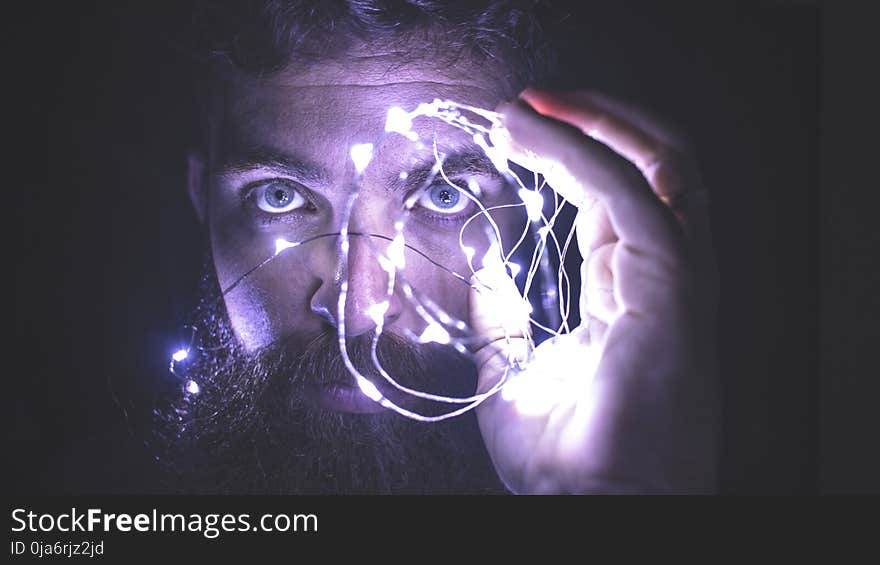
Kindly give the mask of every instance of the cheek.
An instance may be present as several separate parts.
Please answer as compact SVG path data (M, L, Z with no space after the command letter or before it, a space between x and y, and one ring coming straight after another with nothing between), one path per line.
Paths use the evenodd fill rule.
M212 225L211 240L212 244L212 253L220 286L223 290L235 283L250 270L273 255L272 238L267 235L256 237L242 226L237 225L233 222Z
M302 264L302 259L289 252L279 256L250 275L224 297L233 329L249 351L265 346L282 337L292 337L307 339L322 331L320 320L312 314L310 304L319 283Z
M232 327L245 349L251 351L267 345L281 337L314 334L320 330L310 313L310 300L316 288L316 284L304 258L307 250L288 250L276 257L274 252L276 233L255 233L235 220L219 224L212 232L212 249L217 276L221 289L227 290L224 300Z
M258 233L252 221L244 211L242 204L227 194L232 190L215 189L208 213L212 253L221 289L225 289L245 273L271 255L271 237L267 234Z
M260 294L252 287L247 286L243 288L239 287L224 298L226 307L233 330L247 352L251 352L266 345L272 341L274 333L270 315L271 311L265 301L260 300Z
M466 257L459 246L458 231L418 230L413 229L407 236L407 243L429 258L425 258L412 250L407 253L407 264L403 274L419 295L429 298L450 315L458 319L467 320L468 316L467 308L468 284L452 273L454 273L468 280L471 274Z
M453 229L431 227L414 223L407 226L407 243L426 255L441 266L437 266L414 252L407 252L407 266L404 272L407 279L418 292L430 298L453 317L468 321L468 299L469 285L448 271L456 273L468 281L473 273L466 254L460 245L473 249L472 265L475 270L482 268L484 258L489 251L494 227L484 216L479 216L468 224L459 243L460 226ZM519 239L525 226L526 219L518 208L491 211L491 216L499 230L506 252Z
M416 292L417 296L428 298L445 312L454 318L467 321L468 317L467 300L468 285L446 273L439 274L436 269L432 272L426 269L412 274L407 274L407 279ZM412 321L406 324L416 331L421 329L426 323L412 310Z

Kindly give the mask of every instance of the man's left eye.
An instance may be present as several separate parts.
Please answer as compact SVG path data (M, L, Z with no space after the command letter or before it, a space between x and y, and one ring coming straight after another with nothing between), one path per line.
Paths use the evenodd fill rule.
M462 195L458 189L447 184L438 184L427 188L417 202L418 205L426 209L444 214L454 214L462 211L466 209L471 202L466 196Z

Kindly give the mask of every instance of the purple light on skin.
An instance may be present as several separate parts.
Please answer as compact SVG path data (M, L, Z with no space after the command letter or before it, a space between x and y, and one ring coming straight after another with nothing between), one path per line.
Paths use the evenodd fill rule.
M561 336L561 339L554 339L555 345L552 349L547 347L538 347L530 359L520 363L521 369L513 372L501 392L502 399L513 403L520 414L530 416L541 416L546 414L558 405L568 402L574 398L582 397L585 392L589 392L601 358L601 346L593 344L585 348L570 336ZM580 370L577 375L572 375L570 367L577 365Z
M430 400L464 405L460 409L434 416L415 413L398 406L384 396L374 383L360 374L349 359L344 339L345 309L348 281L342 279L339 296L339 346L346 366L362 393L375 402L406 417L425 422L440 421L468 411L499 391L523 413L542 414L570 394L570 384L564 379L553 379L553 373L566 371L545 361L531 366L526 353L512 355L500 380L491 390L466 398L452 398L403 388L383 371L383 376L399 390ZM545 243L552 237L556 252L564 256L553 232L551 226L561 206L558 198L551 200L556 212L544 226L536 226L541 245L541 254L533 257L530 264L520 265L509 260L525 236L510 250L504 249L498 227L478 199L482 193L476 179L467 179L468 190L460 189L442 170L443 156L438 152L436 141L433 146L436 162L432 172L476 202L481 211L470 219L484 215L490 226L485 228L490 248L478 258L476 249L463 243L463 230L459 234L459 245L473 274L475 258L491 271L489 288L496 291L485 295L482 299L492 298L487 317L498 321L509 335L527 335L532 307L512 282L519 276L526 275L526 288L537 269L542 255L552 248ZM416 143L418 148L426 147L412 128L414 118L421 116L440 120L467 133L481 146L500 172L516 177L521 202L505 206L523 206L531 222L540 222L545 202L539 190L528 188L508 167L506 151L513 146L496 112L436 99L430 103L423 103L410 113L397 107L388 110L384 132L399 134ZM403 287L406 298L422 315L427 323L421 335L409 332L411 338L418 342L450 345L464 355L470 352L467 338L452 337L447 329L453 327L462 332L470 332L465 321L454 319L436 305L428 312L406 283ZM389 276L389 298L393 291L395 275L406 266L403 219L397 219L394 236L383 253L378 253L376 259ZM370 143L356 143L348 148L358 182L374 156L375 146ZM367 313L376 325L377 333L381 333L390 304L387 298L367 308ZM348 222L357 191L349 200L340 230L340 250L344 258L349 253ZM279 236L274 241L274 254L256 268L262 266L284 251L309 241L291 241ZM200 395L200 386L196 381L183 377L183 393L191 395ZM170 371L175 374L175 363L188 359L190 349L180 349L172 355ZM550 165L552 176L571 192L569 179ZM511 340L517 349L532 350L536 347L527 338ZM414 194L404 202L407 210L412 209L419 197ZM488 126L471 120L463 112L471 113L487 121ZM567 308L568 295L560 298L560 310ZM556 336L568 328L564 324L558 330L546 329ZM554 382L542 387L548 372ZM570 364L575 359L549 353L545 357L565 357ZM409 177L406 170L397 174L402 181ZM509 370L515 371L514 377L535 377L508 379ZM558 294L552 286L547 294ZM565 276L561 266L559 277ZM493 276L501 279L491 282Z

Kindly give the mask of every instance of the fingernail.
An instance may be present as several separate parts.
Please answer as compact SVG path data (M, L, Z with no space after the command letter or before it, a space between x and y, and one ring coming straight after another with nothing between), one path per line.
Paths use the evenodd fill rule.
M517 99L502 102L496 107L495 111L502 115L502 117L512 109L516 107L525 110L534 112L534 110L530 104L525 100L521 98L515 98Z
M525 88L520 94L519 97L531 103L532 100L536 98L560 98L565 97L567 93L564 91L533 87Z
M540 88L534 87L528 87L519 93L519 98L527 99L532 96L535 95L547 94L551 92Z

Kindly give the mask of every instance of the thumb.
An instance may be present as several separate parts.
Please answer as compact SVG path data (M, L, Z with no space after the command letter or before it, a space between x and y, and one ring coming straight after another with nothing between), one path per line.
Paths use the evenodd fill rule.
M530 344L530 321L531 306L520 294L514 282L501 265L484 268L475 272L470 281L472 286L469 295L470 324L477 336L475 358L479 374L477 393L483 393L492 388L504 374L505 369L525 362L529 358Z

